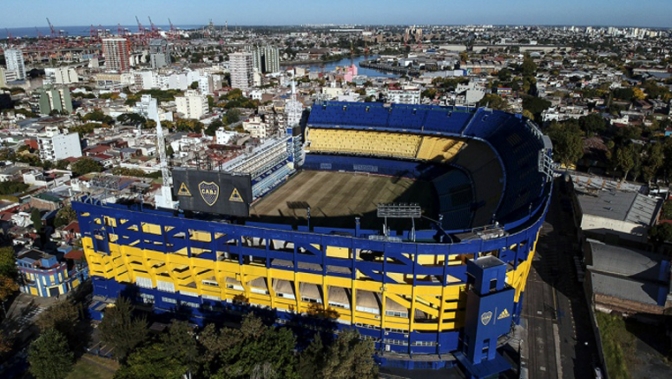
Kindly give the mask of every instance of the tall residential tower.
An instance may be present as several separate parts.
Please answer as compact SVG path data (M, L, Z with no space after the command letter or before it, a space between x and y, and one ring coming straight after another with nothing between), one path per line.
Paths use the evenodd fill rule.
M103 53L105 57L105 64L107 69L119 72L126 72L130 71L130 49L129 42L123 38L109 38L102 40Z
M229 55L230 62L231 82L231 86L245 91L249 90L253 85L254 72L253 69L253 54L248 52L237 52Z
M4 54L8 72L14 72L16 75L16 80L25 80L27 76L26 75L26 71L24 63L23 54L21 50L17 49L7 49Z

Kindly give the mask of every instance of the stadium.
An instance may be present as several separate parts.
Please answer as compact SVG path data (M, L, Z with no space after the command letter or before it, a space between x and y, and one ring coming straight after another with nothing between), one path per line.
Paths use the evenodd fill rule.
M179 211L156 210L129 202L104 202L90 197L72 204L79 218L83 246L93 279L94 302L90 309L94 318L100 318L103 309L121 294L147 304L158 314L187 306L197 322L244 303L275 310L278 324L320 307L335 311L339 328L356 328L365 338L374 340L381 366L437 369L458 361L477 377L504 370L496 346L519 319L527 278L552 191L552 145L535 124L521 116L485 108L444 107L397 104L326 102L314 104L300 126L213 171L173 169L173 194L181 206Z

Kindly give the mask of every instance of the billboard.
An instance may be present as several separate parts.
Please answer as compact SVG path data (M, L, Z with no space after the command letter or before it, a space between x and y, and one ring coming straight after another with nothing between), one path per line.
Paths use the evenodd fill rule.
M174 169L172 173L173 179L173 194L179 201L180 209L241 217L249 217L249 205L252 200L252 188L250 175L235 175L223 172L191 169Z

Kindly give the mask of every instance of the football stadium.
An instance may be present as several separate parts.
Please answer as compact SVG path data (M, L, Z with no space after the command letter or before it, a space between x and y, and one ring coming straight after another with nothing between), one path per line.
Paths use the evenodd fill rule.
M300 127L289 128L285 136L266 141L263 145L212 170L173 169L173 196L179 203L179 210L158 210L130 201L103 201L91 197L72 204L79 218L84 250L89 264L94 287L93 317L100 319L105 307L122 294L161 313L187 306L197 323L243 306L273 309L281 325L293 316L324 307L334 312L338 328L356 328L364 338L374 341L379 364L389 367L436 369L459 363L478 378L509 368L496 350L520 318L526 282L552 191L552 145L534 123L519 115L483 108L444 107L400 104L315 102Z

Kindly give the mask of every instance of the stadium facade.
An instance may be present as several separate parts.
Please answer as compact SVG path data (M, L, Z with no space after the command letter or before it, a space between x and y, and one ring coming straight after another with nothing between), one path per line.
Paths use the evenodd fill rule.
M135 301L148 303L155 312L168 312L179 306L188 307L196 320L225 310L238 309L240 298L250 305L275 309L279 323L319 306L337 311L339 328L356 327L365 338L374 340L381 365L409 368L439 368L447 365L453 355L476 376L503 370L501 359L495 353L497 345L519 319L537 238L548 208L552 186L551 143L532 122L518 115L493 110L394 104L324 102L314 104L303 127L249 155L226 164L226 175L246 175L250 188L228 187L206 177L174 183L174 196L184 205L190 197L199 197L217 213L226 213L227 205L249 204L283 183L298 170L340 171L410 178L432 182L439 205L437 209L423 211L429 228L400 230L369 228L353 215L352 228L264 223L243 217L215 221L179 212L143 209L141 204L102 203L92 198L73 203L79 219L83 245L90 269L96 301L90 309L97 319L106 305L122 294L132 294ZM482 372L486 360L491 367Z

